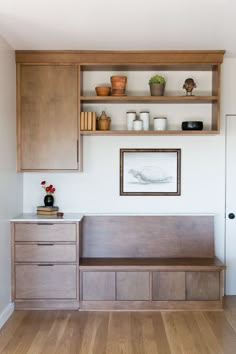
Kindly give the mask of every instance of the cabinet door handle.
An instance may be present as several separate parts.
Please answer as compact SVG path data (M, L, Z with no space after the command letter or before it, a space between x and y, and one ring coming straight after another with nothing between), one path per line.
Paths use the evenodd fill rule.
M37 243L38 246L54 246L54 244L52 243Z
M46 267L50 266L54 266L54 264L37 264L37 266L48 266Z
M48 225L55 225L52 223L45 223L39 222L41 223L37 223L37 225L43 225L41 226Z

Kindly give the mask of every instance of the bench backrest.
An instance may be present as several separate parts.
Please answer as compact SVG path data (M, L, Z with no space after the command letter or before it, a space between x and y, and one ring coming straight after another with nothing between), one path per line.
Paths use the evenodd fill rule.
M214 216L210 215L192 216L187 215L183 216L149 216L111 215L96 216L85 216L82 223L81 247L80 252L82 257L126 257L157 258L176 258L191 257L210 258L214 257Z

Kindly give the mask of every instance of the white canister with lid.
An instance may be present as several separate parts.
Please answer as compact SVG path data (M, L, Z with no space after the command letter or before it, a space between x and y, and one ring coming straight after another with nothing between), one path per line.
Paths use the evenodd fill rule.
M143 122L143 130L149 130L149 124L150 116L148 111L141 111L140 114L140 118Z
M133 122L133 126L134 130L139 131L139 130L143 130L143 121L138 118L136 118Z
M127 128L128 130L132 130L134 129L133 124L134 119L135 121L136 116L136 112L134 111L130 111L126 112Z
M156 117L152 118L154 119L154 130L167 130L167 118L165 117Z

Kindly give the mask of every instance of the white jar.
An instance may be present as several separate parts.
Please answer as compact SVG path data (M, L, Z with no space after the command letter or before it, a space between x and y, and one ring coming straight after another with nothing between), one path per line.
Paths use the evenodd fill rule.
M140 118L143 122L143 130L149 130L149 118L150 120L149 112L147 111L141 111L140 114Z
M134 129L133 126L133 121L135 120L136 116L136 112L134 111L130 111L126 112L127 128L128 130L132 130Z
M156 117L152 118L154 119L154 130L167 130L167 118L165 117Z
M137 118L133 121L133 126L134 130L138 131L143 130L143 121Z

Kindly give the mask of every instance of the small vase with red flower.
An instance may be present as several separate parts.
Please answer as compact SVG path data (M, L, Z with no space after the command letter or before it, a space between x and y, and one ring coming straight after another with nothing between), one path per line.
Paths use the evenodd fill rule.
M41 185L45 190L46 194L44 198L44 203L45 207L53 207L54 203L54 197L53 195L56 190L52 184L48 185L47 187L46 185L46 181L42 181L41 184Z

